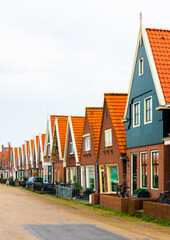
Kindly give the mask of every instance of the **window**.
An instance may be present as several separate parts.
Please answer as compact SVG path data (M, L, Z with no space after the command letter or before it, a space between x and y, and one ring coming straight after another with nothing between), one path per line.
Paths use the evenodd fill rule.
M66 182L68 183L70 181L69 170L67 167L66 172Z
M77 175L76 168L71 168L71 181L72 183L76 183L77 181Z
M152 187L154 188L158 188L159 178L159 170L158 172L159 168L159 152L157 151L155 151L151 153L152 155L152 160L151 158L152 162Z
M141 126L140 125L140 102L138 102L134 104L133 107L133 127Z
M117 165L113 166L109 166L108 169L108 188L110 192L115 192L117 191L118 181L118 169Z
M141 153L141 186L143 187L147 187L147 153Z
M112 130L110 129L106 130L105 131L105 147L113 146L112 145Z
M86 136L85 139L85 151L89 151L90 149L90 136Z
M139 76L142 76L144 73L144 58L140 58L142 59L139 59Z
M86 171L87 179L87 187L90 188L94 188L94 181L95 183L94 178L94 168L92 165L91 167L87 167L86 169L87 173Z
M144 123L147 124L152 122L152 97L148 97L150 98L146 98L144 101Z
M73 143L74 142L70 142L70 154L74 154Z

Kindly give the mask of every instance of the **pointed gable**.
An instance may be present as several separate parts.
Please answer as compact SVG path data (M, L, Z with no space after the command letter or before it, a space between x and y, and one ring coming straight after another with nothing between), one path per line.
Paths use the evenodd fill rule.
M106 102L108 107L109 112L112 122L113 127L115 132L117 142L121 153L125 153L126 151L126 145L125 132L124 123L121 122L122 119L124 115L125 108L127 99L127 94L125 93L105 93L104 96Z
M163 93L165 101L165 103L166 103L170 102L170 32L169 30L155 29L146 28L146 30L148 37L153 56L157 71L159 79Z
M85 117L77 116L72 117L74 116L71 117L71 118L73 130L75 141L77 151L78 159L79 161L80 159L81 150L82 144L82 138L83 134L84 126Z
M96 159L98 154L99 141L101 125L102 120L102 116L103 108L87 107L86 108L86 114L87 116L90 129L91 136L93 143L95 151Z
M59 135L60 145L61 149L62 157L64 156L65 145L66 137L67 128L68 116L59 116L57 117L58 127Z

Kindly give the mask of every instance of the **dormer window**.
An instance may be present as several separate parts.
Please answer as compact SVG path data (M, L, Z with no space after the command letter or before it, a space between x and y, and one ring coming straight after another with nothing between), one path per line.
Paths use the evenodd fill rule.
M84 138L84 149L85 151L89 151L90 149L90 135L88 134L83 136Z
M139 59L139 76L142 76L144 73L144 58L140 58L142 59Z
M105 147L109 147L112 146L112 130L111 129L107 129L106 131L105 129Z
M73 142L70 142L70 153L71 155L74 154Z

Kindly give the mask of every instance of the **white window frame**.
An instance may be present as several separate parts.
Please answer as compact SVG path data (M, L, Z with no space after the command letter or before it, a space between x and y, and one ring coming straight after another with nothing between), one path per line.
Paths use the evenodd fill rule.
M142 157L141 159L142 154L147 154L147 185L148 187L148 155L147 151L143 151L141 152L140 153L140 188L147 189L147 187L144 187L142 185Z
M89 188L90 188L89 179L89 168L93 168L94 176L94 190L95 188L95 169L93 165L88 165L90 166L86 166L86 187Z
M152 101L152 96L150 96L144 99L144 123L145 125L148 124L152 123L153 116L153 112ZM146 121L146 103L149 98L151 101L151 120L150 121Z
M118 177L117 183L119 186L119 168L118 164L108 164L107 166L106 164L107 172L107 182L108 192L110 193L114 193L117 191L111 191L111 186L110 182L111 178L110 173L110 168L113 167L117 167L117 171Z
M111 128L104 131L104 135L105 135L105 147L109 147L112 146L112 129ZM108 143L106 143L106 137L108 141ZM110 142L111 139L111 142ZM110 135L110 137L109 136ZM110 139L109 139L110 138Z
M81 185L84 189L85 187L85 177L84 170L85 172L84 167L84 166L81 166Z
M144 58L143 57L139 59L139 76L142 76L144 73Z
M140 125L140 101L136 102L133 104L133 127L136 128L134 127L139 127ZM135 106L138 105L139 103L139 123L137 124L135 124Z
M90 151L91 149L91 143L90 138L90 134L87 134L83 136L84 140L84 151Z
M72 144L72 152L71 150L71 146L70 149L70 155L73 155L74 153L74 147L73 142L70 142L70 147Z
M66 168L66 182L68 183L70 180L69 168Z
M151 153L151 189L154 190L159 190L159 178L158 181L158 188L154 188L153 185L153 171L152 158L152 153L154 152L158 152L159 155L159 150L152 150ZM158 179L160 175L158 172ZM158 165L159 167L159 163L158 161ZM158 171L159 171L159 170L158 169Z

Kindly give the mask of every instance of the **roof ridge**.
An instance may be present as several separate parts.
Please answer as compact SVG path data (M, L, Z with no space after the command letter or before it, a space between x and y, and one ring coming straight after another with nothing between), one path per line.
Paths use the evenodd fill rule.
M127 93L104 93L105 97L106 95L115 96L125 96L129 94Z
M104 107L84 107L87 109L102 109Z
M166 31L170 32L170 30L168 29L163 29L159 28L161 29L153 28L146 28L146 30L159 31Z

